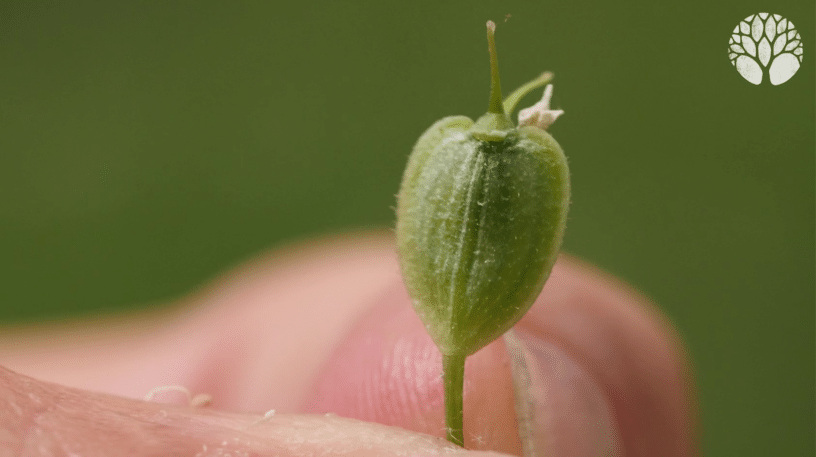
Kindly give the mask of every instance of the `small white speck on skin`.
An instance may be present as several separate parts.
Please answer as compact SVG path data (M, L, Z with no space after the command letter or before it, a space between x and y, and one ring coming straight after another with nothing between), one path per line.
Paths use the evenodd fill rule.
M180 385L167 385L157 387L148 392L144 397L144 401L152 401L156 394L167 392L179 392L183 394L187 397L189 403L191 399L191 394L189 390L185 387Z
M212 396L205 393L201 393L194 396L192 394L186 387L179 385L168 385L157 387L148 392L144 397L144 401L154 401L155 395L168 392L178 392L183 394L187 399L189 407L199 407L208 406L212 401Z
M190 400L190 407L204 407L210 405L212 402L212 396L206 393L202 393L197 395Z
M274 409L267 411L262 417L251 424L246 428L248 428L256 425L266 421L274 417L276 412Z

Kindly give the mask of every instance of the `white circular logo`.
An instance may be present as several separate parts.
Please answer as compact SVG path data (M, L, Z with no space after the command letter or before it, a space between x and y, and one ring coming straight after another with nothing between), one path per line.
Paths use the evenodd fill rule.
M763 81L766 71L772 85L779 85L790 79L797 71L801 64L803 56L803 50L801 37L791 22L777 14L759 13L747 17L734 28L729 43L728 53L731 63L744 78L753 84L758 85Z

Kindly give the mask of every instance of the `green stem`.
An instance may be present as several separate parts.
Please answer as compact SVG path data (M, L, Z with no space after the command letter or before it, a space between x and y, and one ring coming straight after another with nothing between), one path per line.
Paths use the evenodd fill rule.
M448 440L456 445L464 447L463 422L463 400L464 366L466 356L458 354L452 355L443 355L444 399L445 397L445 420Z
M506 98L503 104L504 109L507 114L511 115L519 101L532 91L551 82L554 76L552 72L544 72L544 73L520 87L518 88Z
M495 39L495 23L492 21L487 21L487 27L488 49L489 49L491 70L491 89L488 112L491 113L504 114L504 110L502 102L502 98L499 71Z

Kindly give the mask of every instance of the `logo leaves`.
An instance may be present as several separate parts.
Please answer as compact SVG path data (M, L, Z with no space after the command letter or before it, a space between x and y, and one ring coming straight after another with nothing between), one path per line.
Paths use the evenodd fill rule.
M791 22L777 14L759 13L748 17L734 28L729 43L728 55L731 62L742 76L751 83L757 85L761 83L764 77L764 72L768 73L771 84L776 85L784 83L796 73L801 65L803 54L801 37Z

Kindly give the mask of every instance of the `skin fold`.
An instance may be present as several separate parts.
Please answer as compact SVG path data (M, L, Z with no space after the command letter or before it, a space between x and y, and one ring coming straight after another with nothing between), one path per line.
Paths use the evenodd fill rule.
M430 455L453 453L488 455L489 450L519 455L522 447L518 431L510 356L502 338L468 359L465 398L465 433L469 447L486 453L458 450L442 439L440 399L438 354L413 313L399 275L393 239L386 233L360 233L295 244L251 261L159 311L102 317L89 321L61 322L30 328L0 328L0 422L0 456L170 456ZM642 296L589 265L562 255L539 299L513 331L566 356L592 385L608 411L616 432L614 456L691 456L697 454L696 407L693 379L682 343L666 319ZM190 407L183 396L166 394L149 403L141 399L151 388L172 384L184 385L192 392L213 395L210 407ZM563 432L559 450L562 455L580 455L580 440ZM574 408L552 408L554 424L576 423ZM551 385L551 399L568 398ZM276 412L260 422L263 414L273 408Z

